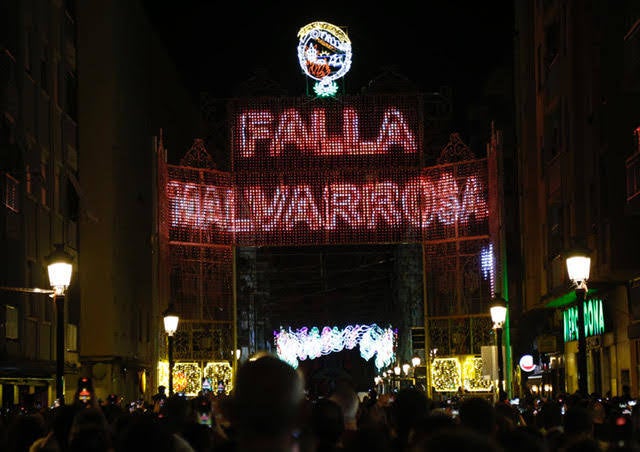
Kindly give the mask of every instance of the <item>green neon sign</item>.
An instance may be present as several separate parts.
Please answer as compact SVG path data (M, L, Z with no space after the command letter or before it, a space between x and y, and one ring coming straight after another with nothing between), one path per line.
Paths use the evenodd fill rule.
M583 301L584 311L584 329L585 337L587 337L604 333L605 328L603 310L603 301L598 298ZM564 335L564 342L578 340L578 310L577 306L573 306L563 311Z

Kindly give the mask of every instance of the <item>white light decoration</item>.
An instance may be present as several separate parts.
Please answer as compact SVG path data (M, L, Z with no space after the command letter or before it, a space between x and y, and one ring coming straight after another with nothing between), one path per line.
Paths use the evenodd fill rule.
M334 96L338 88L335 80L344 76L350 70L352 55L351 43L347 35L341 28L325 22L317 21L303 27L297 32L299 41L297 51L300 66L307 76L317 81L314 87L315 93L321 97Z
M406 376L407 374L408 376L409 371L411 367L408 363L406 363L402 365L402 370Z
M421 359L417 356L416 356L412 358L412 363L413 367L417 367L420 366L421 362Z
M489 281L491 293L495 293L495 260L493 248L493 244L491 242L487 247L482 249L480 256L481 266L481 270L483 277Z
M331 353L354 348L359 345L361 357L368 361L375 355L375 365L378 370L385 367L393 361L396 336L396 332L390 328L383 329L375 324L370 325L350 325L342 330L336 327L325 326L321 331L316 327L309 328L305 327L294 331L287 329L281 328L279 332L274 332L275 342L277 353L280 358L294 367L298 367L299 360L314 359Z

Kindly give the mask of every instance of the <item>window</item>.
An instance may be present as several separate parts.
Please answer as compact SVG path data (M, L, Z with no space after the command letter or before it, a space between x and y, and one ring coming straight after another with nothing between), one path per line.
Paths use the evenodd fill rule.
M60 194L61 178L61 171L60 166L56 165L55 169L53 193L53 209L57 212L61 212L61 198Z
M47 171L48 161L42 161L40 167L40 175L41 179L40 190L40 201L43 206L48 206L47 199Z
M5 319L6 317L5 326L5 339L19 339L18 316L18 310L15 306L5 305Z
M26 193L28 194L32 194L32 179L31 168L29 164L28 163L25 167L25 185Z
M4 205L9 209L15 212L19 212L18 199L18 190L19 184L18 180L14 178L10 175L6 173L5 178L4 191L3 195L4 201Z
M560 255L562 251L563 243L563 214L562 205L559 203L554 203L549 206L548 215L548 222L549 226L548 237L548 255L550 259Z
M559 21L556 19L550 24L545 28L545 59L544 57L545 66L548 67L552 65L555 59L559 52L560 46L560 28Z
M49 69L48 58L48 46L44 44L41 57L40 66L40 86L43 91L48 93L48 86L49 80L48 73Z
M28 29L24 31L23 56L25 69L27 73L31 73L31 30Z
M77 82L74 72L67 71L65 75L65 101L64 108L67 114L75 121L77 121Z
M78 350L77 341L77 325L68 323L66 326L65 343L65 350L75 352Z

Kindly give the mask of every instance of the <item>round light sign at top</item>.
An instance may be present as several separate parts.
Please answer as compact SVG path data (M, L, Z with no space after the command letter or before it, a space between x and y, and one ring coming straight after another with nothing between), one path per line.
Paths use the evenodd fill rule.
M524 371L526 372L530 372L534 370L536 366L533 359L532 355L523 355L520 359L519 364L520 368Z
M301 28L298 32L298 57L300 66L307 76L318 81L314 89L318 95L333 95L337 90L337 86L334 81L343 76L349 71L351 65L352 53L351 43L346 33L340 28L327 22L315 21Z

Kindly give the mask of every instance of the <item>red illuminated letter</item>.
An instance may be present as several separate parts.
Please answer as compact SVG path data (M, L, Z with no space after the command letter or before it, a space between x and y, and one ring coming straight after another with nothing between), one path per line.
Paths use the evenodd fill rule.
M325 187L323 196L325 207L325 229L336 229L338 217L342 217L342 219L352 227L357 227L362 225L362 220L360 204L360 190L356 185L343 183L336 183Z
M255 156L256 146L256 142L261 139L272 139L272 127L273 117L271 113L266 111L249 111L242 113L239 117L240 141L238 144L241 156L246 158Z

